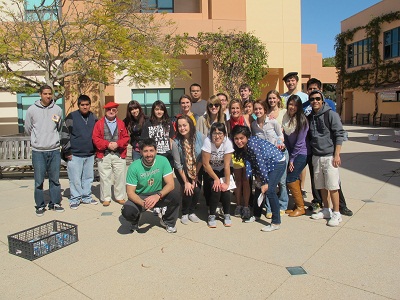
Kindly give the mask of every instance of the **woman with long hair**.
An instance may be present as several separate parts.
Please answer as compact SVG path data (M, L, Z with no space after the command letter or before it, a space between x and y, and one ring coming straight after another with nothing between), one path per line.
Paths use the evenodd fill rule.
M307 119L302 108L302 101L300 97L296 95L291 95L287 101L287 111L283 118L283 127L285 143L289 154L289 161L286 181L288 187L291 192L295 202L295 209L286 211L290 217L296 217L305 214L304 201L301 189L300 179L300 175L307 163L307 145L306 140L309 127Z
M267 196L270 202L272 213L272 219L271 224L264 227L260 230L268 232L280 229L281 219L279 208L279 201L275 189L286 167L285 158L282 152L276 148L273 144L256 136L252 136L249 127L238 125L232 129L232 135L234 142L234 156L238 159L242 159L246 161L246 174L249 179L253 174L258 184L256 188L256 194L260 195L261 193Z
M150 119L145 122L143 126L141 137L142 139L147 138L152 138L156 141L157 147L157 154L165 156L169 161L173 168L173 160L171 150L171 145L172 139L175 134L173 126L168 114L167 109L165 105L161 100L158 100L153 103L151 110L151 114Z
M216 122L224 123L225 119L225 115L221 108L221 102L219 98L217 96L213 95L214 96L211 96L207 103L206 113L198 118L196 126L196 129L206 136L208 136L210 131L211 125Z
M143 126L147 118L144 113L142 108L138 101L133 100L128 103L126 115L125 119L123 120L126 127L130 135L130 143L132 147L132 161L140 158L139 142L142 131Z
M232 223L229 212L230 206L230 192L229 190L231 170L231 159L233 151L233 144L227 136L226 128L224 123L216 122L211 125L210 134L204 141L202 149L202 161L205 172L204 181L209 183L204 185L204 189L209 189L209 208L208 227L213 228L217 227L216 218L216 210L219 202L222 202L223 211L224 211L223 223L225 227L230 227Z
M286 151L284 143L284 139L283 134L280 123L274 118L270 118L267 114L267 109L268 109L266 101L257 100L255 103L254 108L257 119L251 124L252 134L260 138L268 141L275 146L284 153ZM284 215L286 209L288 204L288 195L286 187L286 170L280 179L280 187L279 200L281 215ZM260 217L262 212L262 208L257 205L253 205L254 214L256 217ZM266 201L266 206L267 212L266 216L269 220L272 216L271 208L268 201ZM265 199L269 201L269 198Z
M177 117L176 124L177 129L176 136L173 143L172 152L174 159L176 176L181 185L183 193L182 202L182 212L181 223L185 225L189 224L189 220L196 223L200 221L195 212L196 205L200 196L200 187L198 183L198 173L202 165L201 157L202 155L201 149L203 145L204 135L197 131L196 130L192 120L188 115L182 115Z
M235 178L236 189L235 192L236 204L237 204L234 212L234 216L241 217L245 221L250 219L251 215L249 205L251 189L249 180L246 177L246 171L244 161L233 156L232 158L233 164L233 170ZM248 126L250 129L252 117L248 115L243 114L243 108L241 100L235 99L230 102L230 119L226 122L227 124L228 132L231 132L235 125Z
M281 97L278 91L274 90L270 90L267 94L266 98L267 112L266 112L270 119L277 119L277 120L281 126L283 117L286 112L286 110L283 106Z
M229 98L227 94L225 93L218 93L217 96L220 99L221 103L221 108L222 112L224 112L226 121L227 119L228 121L230 117L229 106Z
M181 112L174 117L174 127L175 131L177 131L176 122L177 118L181 115L186 115L192 119L192 121L196 127L197 120L199 116L195 114L191 111L192 104L190 96L186 95L182 95L179 100L179 103Z

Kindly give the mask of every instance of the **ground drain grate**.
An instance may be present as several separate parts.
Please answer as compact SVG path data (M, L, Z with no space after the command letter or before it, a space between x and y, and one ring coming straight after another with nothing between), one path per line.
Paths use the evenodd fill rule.
M364 200L362 200L363 202L368 203L372 203L375 201L368 199Z
M101 216L110 216L114 213L112 212L105 212L101 213Z
M298 266L294 267L286 267L286 268L291 275L300 275L307 274L307 273L301 266Z

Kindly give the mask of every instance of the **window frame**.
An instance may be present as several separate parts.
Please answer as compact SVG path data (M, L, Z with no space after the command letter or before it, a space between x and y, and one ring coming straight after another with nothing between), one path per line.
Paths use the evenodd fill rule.
M389 30L383 33L383 56L384 60L386 60L400 57L400 27L396 27ZM389 42L387 38L390 34L389 40Z
M371 62L371 38L367 38L347 45L347 68L352 68L372 63Z

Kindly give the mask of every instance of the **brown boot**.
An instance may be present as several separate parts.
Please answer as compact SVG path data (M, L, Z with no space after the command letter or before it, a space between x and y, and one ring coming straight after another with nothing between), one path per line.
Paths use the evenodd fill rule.
M287 183L287 185L293 196L296 207L296 208L293 212L289 213L289 217L297 217L305 214L304 204L304 200L302 195L300 183L300 179L296 181L291 183Z

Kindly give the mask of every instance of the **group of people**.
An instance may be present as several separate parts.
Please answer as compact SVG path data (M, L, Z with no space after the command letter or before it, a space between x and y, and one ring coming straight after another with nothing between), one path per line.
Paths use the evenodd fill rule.
M52 89L47 86L41 87L39 100L27 110L25 125L25 132L31 135L35 184L36 215L42 216L46 209L43 194L43 184L46 171L49 177L50 193L49 209L62 212L59 177L60 157L66 161L70 186L69 208L76 209L83 204L99 204L92 198L91 187L94 177L93 166L96 159L100 178L100 200L105 207L112 203L112 184L114 195L114 201L122 205L121 215L132 224L132 232L139 228L141 212L152 209L161 219L161 224L170 233L176 232L176 223L181 209L181 223L187 225L191 222L201 222L196 213L197 205L203 192L208 208L207 226L215 229L220 217L224 226L228 227L232 225L230 210L232 191L235 195L236 205L233 215L241 218L245 222L254 222L262 216L264 210L271 223L260 230L268 232L279 229L282 215L286 213L291 217L297 217L305 214L304 196L305 166L309 165L313 195L313 219L328 219L328 226L338 226L341 221L341 214L351 215L341 192L339 173L341 144L346 138L339 116L327 103L321 90L322 83L313 77L307 84L308 95L297 90L298 77L296 72L290 72L283 79L289 91L281 95L275 90L268 92L266 99L255 101L251 99L251 87L245 83L238 88L241 99L229 99L225 93L218 93L207 100L201 99L201 85L195 84L190 85L190 95L182 95L179 101L181 113L171 118L164 103L158 100L153 103L150 115L146 116L139 102L133 100L128 103L126 117L123 121L117 118L118 104L111 101L104 106L105 116L98 120L90 110L91 100L84 94L78 97L78 109L62 120L61 110L52 99ZM132 162L126 171L127 144L132 146ZM288 189L296 204L288 209L289 197ZM179 183L180 187L174 186L174 175Z

